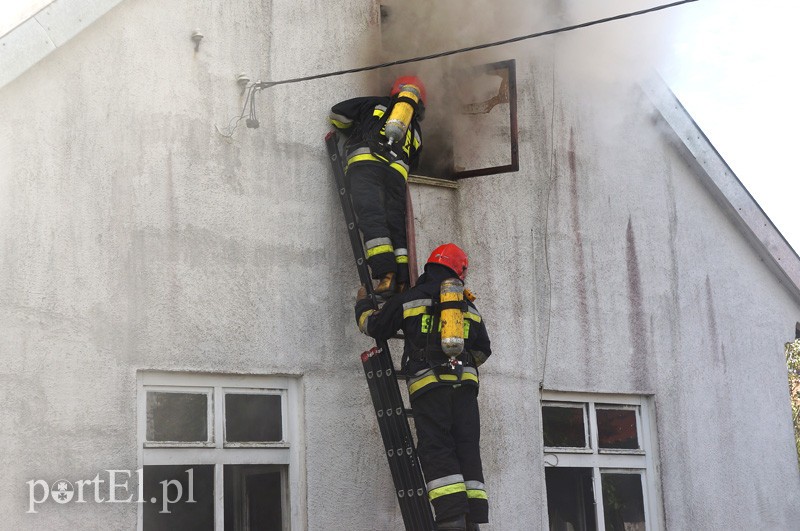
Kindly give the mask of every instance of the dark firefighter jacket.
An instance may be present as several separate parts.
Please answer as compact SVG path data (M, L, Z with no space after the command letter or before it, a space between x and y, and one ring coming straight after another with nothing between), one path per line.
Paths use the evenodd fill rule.
M353 165L372 164L387 164L406 179L410 171L416 168L422 146L421 133L416 114L412 119L402 146L393 146L391 152L386 148L387 140L384 131L387 109L392 103L392 97L358 97L338 103L331 109L330 120L335 127L349 137L345 145L345 157L347 170Z
M403 368L409 375L408 384L410 396L414 398L423 392L438 386L462 384L478 386L478 368L491 354L490 340L483 320L472 302L468 302L464 318L465 351L458 358L464 364L460 380L448 366L439 365L448 358L441 351L439 330L433 330L432 323L439 323L433 314L433 304L438 301L441 281L456 277L448 268L434 264L428 266L416 285L407 292L393 296L376 312L367 298L357 302L355 308L356 319L362 332L379 340L386 340L402 327L405 336L404 358L409 360ZM428 355L424 354L427 346Z

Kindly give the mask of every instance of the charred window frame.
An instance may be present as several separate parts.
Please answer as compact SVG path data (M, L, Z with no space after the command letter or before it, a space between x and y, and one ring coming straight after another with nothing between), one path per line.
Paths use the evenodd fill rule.
M508 104L508 158L506 164L498 164L469 169L460 169L456 166L458 162L455 158L452 178L456 180L474 177L514 172L519 170L517 103L516 61L512 59L483 65L466 71L459 77L463 79L472 75L496 76L500 78L500 85L497 93L485 100L479 101L461 101L461 116L467 115L488 114L500 105ZM479 141L486 138L480 138L491 133L483 131L475 131ZM458 124L453 124L454 133Z
M408 180L430 183L430 179L451 183L468 178L514 172L519 171L516 64L514 59L454 69L446 86L439 90L448 97L438 94L438 100L429 94L432 101L426 108L426 119L422 122L423 136L423 149L419 167Z
M414 182L456 187L455 181L473 177L514 172L519 171L516 62L513 58L491 63L455 66L448 69L444 79L430 82L424 120L421 125L423 133L423 147L419 166L409 177L409 182ZM410 17L407 6L395 0L387 0L377 5L380 31L380 46L382 58L387 62L409 58L407 25L419 14ZM389 87L396 75L408 75L411 71L404 67L384 69L379 77L381 87ZM494 92L480 96L481 90L464 90L475 89L489 78L497 77ZM419 56L432 51L411 47ZM464 138L458 138L461 132L474 140L464 143ZM420 67L420 75L425 82L424 67ZM459 151L469 156L460 158ZM484 162L476 160L484 155ZM475 119L478 115L488 119Z
M656 442L654 408L650 396L594 394L542 391L542 435L545 470L545 488L550 529L560 529L569 524L578 529L602 531L629 528L639 531L661 529L663 525L656 462Z

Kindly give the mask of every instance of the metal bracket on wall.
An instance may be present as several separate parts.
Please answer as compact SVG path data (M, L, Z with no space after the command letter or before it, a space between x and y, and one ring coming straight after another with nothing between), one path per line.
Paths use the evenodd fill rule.
M194 42L195 46L195 52L199 51L199 47L200 43L204 37L204 36L200 31L199 29L195 29L192 34L190 39Z

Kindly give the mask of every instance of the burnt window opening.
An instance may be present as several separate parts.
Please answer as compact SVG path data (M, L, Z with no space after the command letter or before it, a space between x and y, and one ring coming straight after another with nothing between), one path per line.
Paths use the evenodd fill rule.
M434 61L384 70L381 76L381 87L389 87L397 75L418 75L426 83L428 96L424 119L421 123L423 145L419 165L412 173L410 180L419 177L451 181L479 176L519 171L518 145L516 67L514 59L485 64L448 67L445 63ZM382 59L388 62L422 55L456 46L445 37L433 37L437 42L433 50L422 47L417 41L409 41L408 25L419 22L420 13L412 13L406 8L388 3L379 5ZM448 70L444 75L439 66Z
M421 125L423 132L423 147L419 166L412 174L421 176L453 181L466 178L519 171L516 80L515 59L455 70L449 75L443 87L436 87L439 97L426 106L426 116Z
M458 105L457 112L450 113L450 127L453 150L452 171L451 178L455 179L514 172L519 171L517 110L516 72L514 59L484 65L460 72L454 77L455 85L453 89Z

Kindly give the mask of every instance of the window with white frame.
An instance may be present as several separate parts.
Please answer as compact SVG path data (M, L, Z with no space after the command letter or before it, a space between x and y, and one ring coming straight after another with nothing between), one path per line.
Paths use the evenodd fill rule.
M661 520L655 462L656 453L652 402L648 397L633 395L607 395L542 391L542 418L545 476L550 531L643 531L661 529Z
M138 530L284 531L301 528L300 517L303 513L300 481L301 437L299 421L301 402L299 379L285 376L250 376L153 372L140 372L138 380L138 435L141 476Z

